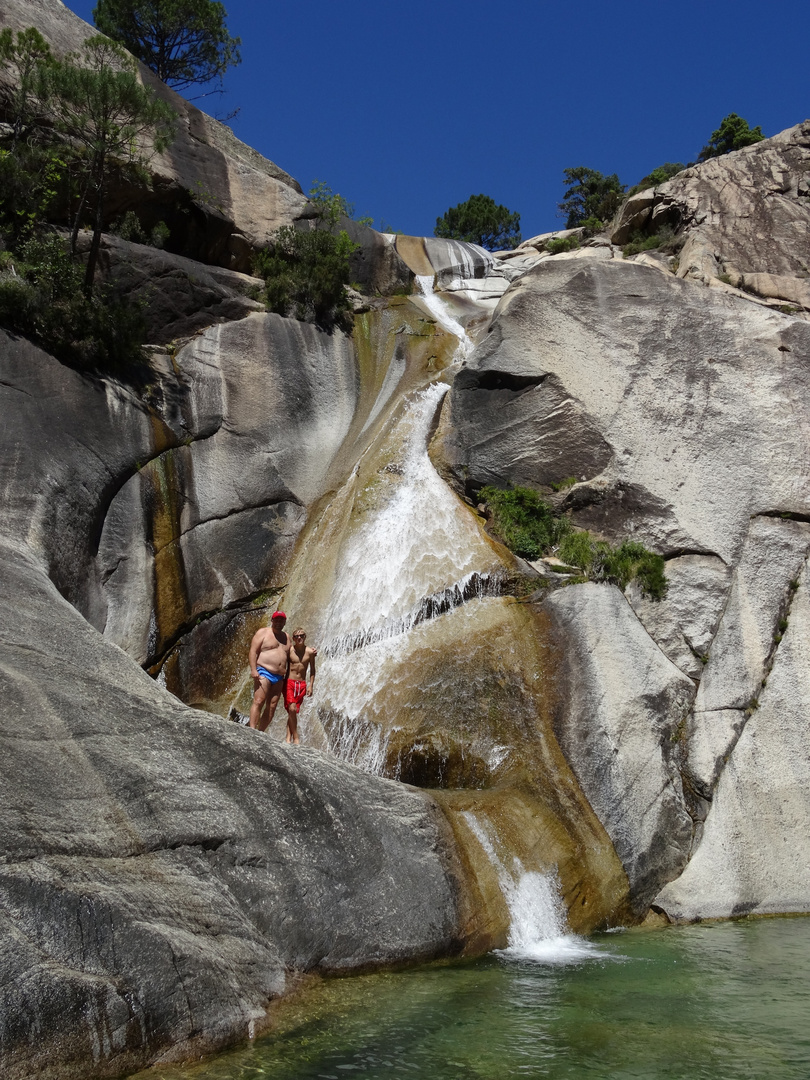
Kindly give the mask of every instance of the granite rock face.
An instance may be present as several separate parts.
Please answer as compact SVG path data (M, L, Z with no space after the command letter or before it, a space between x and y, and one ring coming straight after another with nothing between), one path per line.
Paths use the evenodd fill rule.
M118 1076L157 1058L200 1054L261 1029L268 1001L284 991L290 971L339 970L446 953L458 947L457 882L443 818L427 795L365 774L315 750L285 748L257 733L187 708L157 685L116 647L104 641L59 594L29 554L3 546L0 582L0 678L3 688L3 860L0 876L3 981L0 1032L4 1077Z
M577 523L615 537L633 536L669 555L692 553L717 556L727 564L737 562L753 514L802 513L810 502L810 479L801 467L810 437L807 401L810 328L802 321L629 262L558 259L542 262L512 286L499 305L491 329L456 380L445 407L447 426L440 451L448 474L470 493L487 483L544 486L573 475L579 479L564 502Z
M606 586L570 587L538 603L558 624L560 653L556 731L563 751L622 859L638 914L651 902L674 918L685 919L747 911L810 911L810 890L802 869L789 870L787 850L803 865L808 801L805 773L810 751L799 720L810 708L791 634L808 549L810 412L807 381L810 338L806 322L722 283L709 289L697 274L676 275L665 259L649 265L585 255L542 257L503 296L490 326L451 387L432 449L433 460L456 488L474 497L483 484L524 485L545 491L575 524L611 541L638 540L667 558L668 596L654 603L631 583L619 620L608 604ZM701 167L669 183L729 183L723 198L759 198L752 162L779 175L783 193L769 202L774 214L799 193L806 132L803 127L746 152ZM769 273L785 273L804 229L800 222L786 246L745 240L749 217L728 207L710 220L727 237L734 233ZM767 845L779 846L772 882L767 876ZM549 486L572 475L578 482L556 496ZM768 841L755 836L758 812ZM769 723L789 697L785 718ZM639 214L658 204L645 196Z
M766 140L682 171L666 183L633 196L622 207L612 233L613 243L624 244L635 233L653 234L663 225L677 227L686 240L679 254L678 276L722 287L724 283L772 301L775 307L785 303L810 311L810 268L807 264L807 247L810 225L810 120Z
M199 110L161 82L146 66L139 65L141 81L172 106L178 116L175 139L167 151L150 161L151 185L134 187L123 184L110 192L104 207L108 222L134 207L148 230L162 219L170 228L170 248L200 261L247 273L252 249L266 245L274 228L312 215L299 184L283 170L237 139L229 128ZM10 27L14 32L35 24L57 55L78 51L85 40L98 31L56 0L6 0L0 13L0 28Z
M306 519L306 508L322 494L324 478L353 418L359 387L350 339L272 315L258 315L208 329L174 357L155 358L155 380L145 398L113 380L92 380L66 368L29 343L3 335L3 391L9 419L2 433L5 510L2 532L13 540L23 537L43 558L54 583L91 622L142 663L154 662L179 633L201 616L266 591L282 568ZM27 447L30 431L43 431L46 436Z
M808 595L808 572L805 564L789 610L789 623L777 648L772 669L754 712L739 715L734 741L727 753L697 851L679 879L668 884L655 900L655 906L675 920L806 911L810 892L810 867L805 846L810 827L810 737L808 733L810 606Z
M675 749L694 695L694 684L656 648L617 587L589 584L573 586L554 593L544 605L557 629L560 661L555 732L561 747L592 807L608 832L629 878L633 908L642 915L664 882L674 879L687 863L694 829L684 797Z

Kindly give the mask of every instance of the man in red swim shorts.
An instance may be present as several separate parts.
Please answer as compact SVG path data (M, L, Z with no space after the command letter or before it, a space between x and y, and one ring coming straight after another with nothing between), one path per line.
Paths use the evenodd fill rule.
M315 665L316 649L306 646L306 632L299 627L292 632L292 647L289 653L289 663L285 688L285 705L288 715L286 743L300 744L298 732L298 712L305 696L312 696L315 676ZM307 684L307 672L309 668L309 683Z

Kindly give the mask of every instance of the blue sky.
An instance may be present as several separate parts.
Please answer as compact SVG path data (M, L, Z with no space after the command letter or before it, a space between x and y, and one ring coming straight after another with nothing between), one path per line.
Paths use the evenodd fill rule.
M230 33L242 37L242 64L226 76L227 93L195 102L220 118L239 106L241 111L230 123L237 135L297 178L306 192L317 178L355 204L356 212L413 235L431 235L438 215L473 194L484 193L520 213L523 237L563 226L556 207L563 195L563 168L581 165L618 175L629 186L663 161L692 161L725 115L735 111L769 136L810 117L808 66L810 7L808 0L783 0L779 5L743 0L616 0L612 3L551 4L543 0L406 0L318 0L278 3L267 0L225 0ZM67 6L91 23L95 0L66 0Z

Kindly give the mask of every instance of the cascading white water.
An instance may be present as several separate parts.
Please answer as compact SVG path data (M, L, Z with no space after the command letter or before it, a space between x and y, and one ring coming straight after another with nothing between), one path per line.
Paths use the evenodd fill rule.
M442 328L459 339L459 345L454 356L454 362L461 362L466 360L472 350L474 344L464 328L450 313L446 302L433 291L434 276L418 275L416 281L424 304Z
M507 949L502 951L504 955L562 965L575 963L602 955L600 950L590 942L570 932L561 895L561 886L556 869L545 873L527 872L519 859L513 856L510 869L496 851L496 843L478 817L472 811L464 811L462 815L473 834L487 855L497 874L499 885L506 901L511 920Z
M335 584L322 620L331 636L320 643L317 681L318 713L332 751L371 772L383 772L390 730L383 734L368 707L386 683L403 647L402 637L422 623L468 601L497 593L500 567L475 522L433 468L427 449L430 429L448 387L445 382L435 382L409 396L377 453L384 463L365 493L376 504L344 545L336 567ZM418 279L423 302L442 328L460 340L453 360L465 358L473 344L463 327L451 316L444 301L432 293L433 278Z

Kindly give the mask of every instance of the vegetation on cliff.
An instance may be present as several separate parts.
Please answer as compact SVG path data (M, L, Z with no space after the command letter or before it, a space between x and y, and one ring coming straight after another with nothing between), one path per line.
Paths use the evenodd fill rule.
M713 132L710 140L703 148L698 156L698 161L704 161L754 144L763 140L764 136L760 126L751 129L747 121L735 113L731 113L724 118L719 128Z
M589 531L574 528L567 517L559 514L533 489L517 486L507 490L485 485L479 492L479 498L485 502L490 513L493 530L507 547L523 558L534 559L553 554L569 567L580 570L584 580L614 583L623 591L632 580L637 580L644 594L655 600L663 599L667 590L664 558L646 548L639 542L626 540L616 545L594 538Z
M566 229L585 226L586 234L599 231L614 215L623 199L626 188L616 173L606 176L596 170L582 166L564 169L564 198L558 205L559 214L566 219ZM752 129L746 121L734 112L725 117L696 160L701 162L762 141L764 136L759 126ZM631 196L641 191L664 183L689 166L679 162L667 162L652 170L626 193Z
M57 61L36 29L30 28L15 35L8 28L0 36L0 64L10 71L18 90L9 105L10 132L0 143L0 239L4 248L0 265L0 319L2 325L31 337L61 359L78 367L128 367L140 360L143 325L140 313L108 289L95 287L95 273L104 220L105 199L111 175L129 172L141 176L150 155L166 146L172 137L174 113L138 82L134 60L109 39L96 35L85 42L82 52ZM79 262L79 232L90 219L93 233L86 264ZM54 223L69 226L69 240L53 232Z
M595 230L614 215L621 202L625 188L615 173L607 176L596 170L582 166L564 169L565 187L564 197L559 206L560 215L566 217L566 228L571 229L585 224Z
M203 84L222 78L228 67L239 65L241 39L232 37L226 27L226 12L223 4L212 0L100 0L93 11L94 22L101 32L122 45L151 69L167 84L179 90L195 84Z
M270 247L259 252L254 263L254 271L265 279L266 287L263 299L271 311L330 329L334 326L348 327L350 304L346 288L350 281L350 257L358 246L351 239L345 229L338 229L339 218L350 215L352 209L342 196L332 192L324 183L317 183L309 193L316 210L314 228L285 225L276 230Z
M510 250L521 244L520 213L508 210L504 205L496 205L491 197L480 194L471 196L468 200L448 209L436 222L434 233L436 237L459 240L480 245L488 250Z

